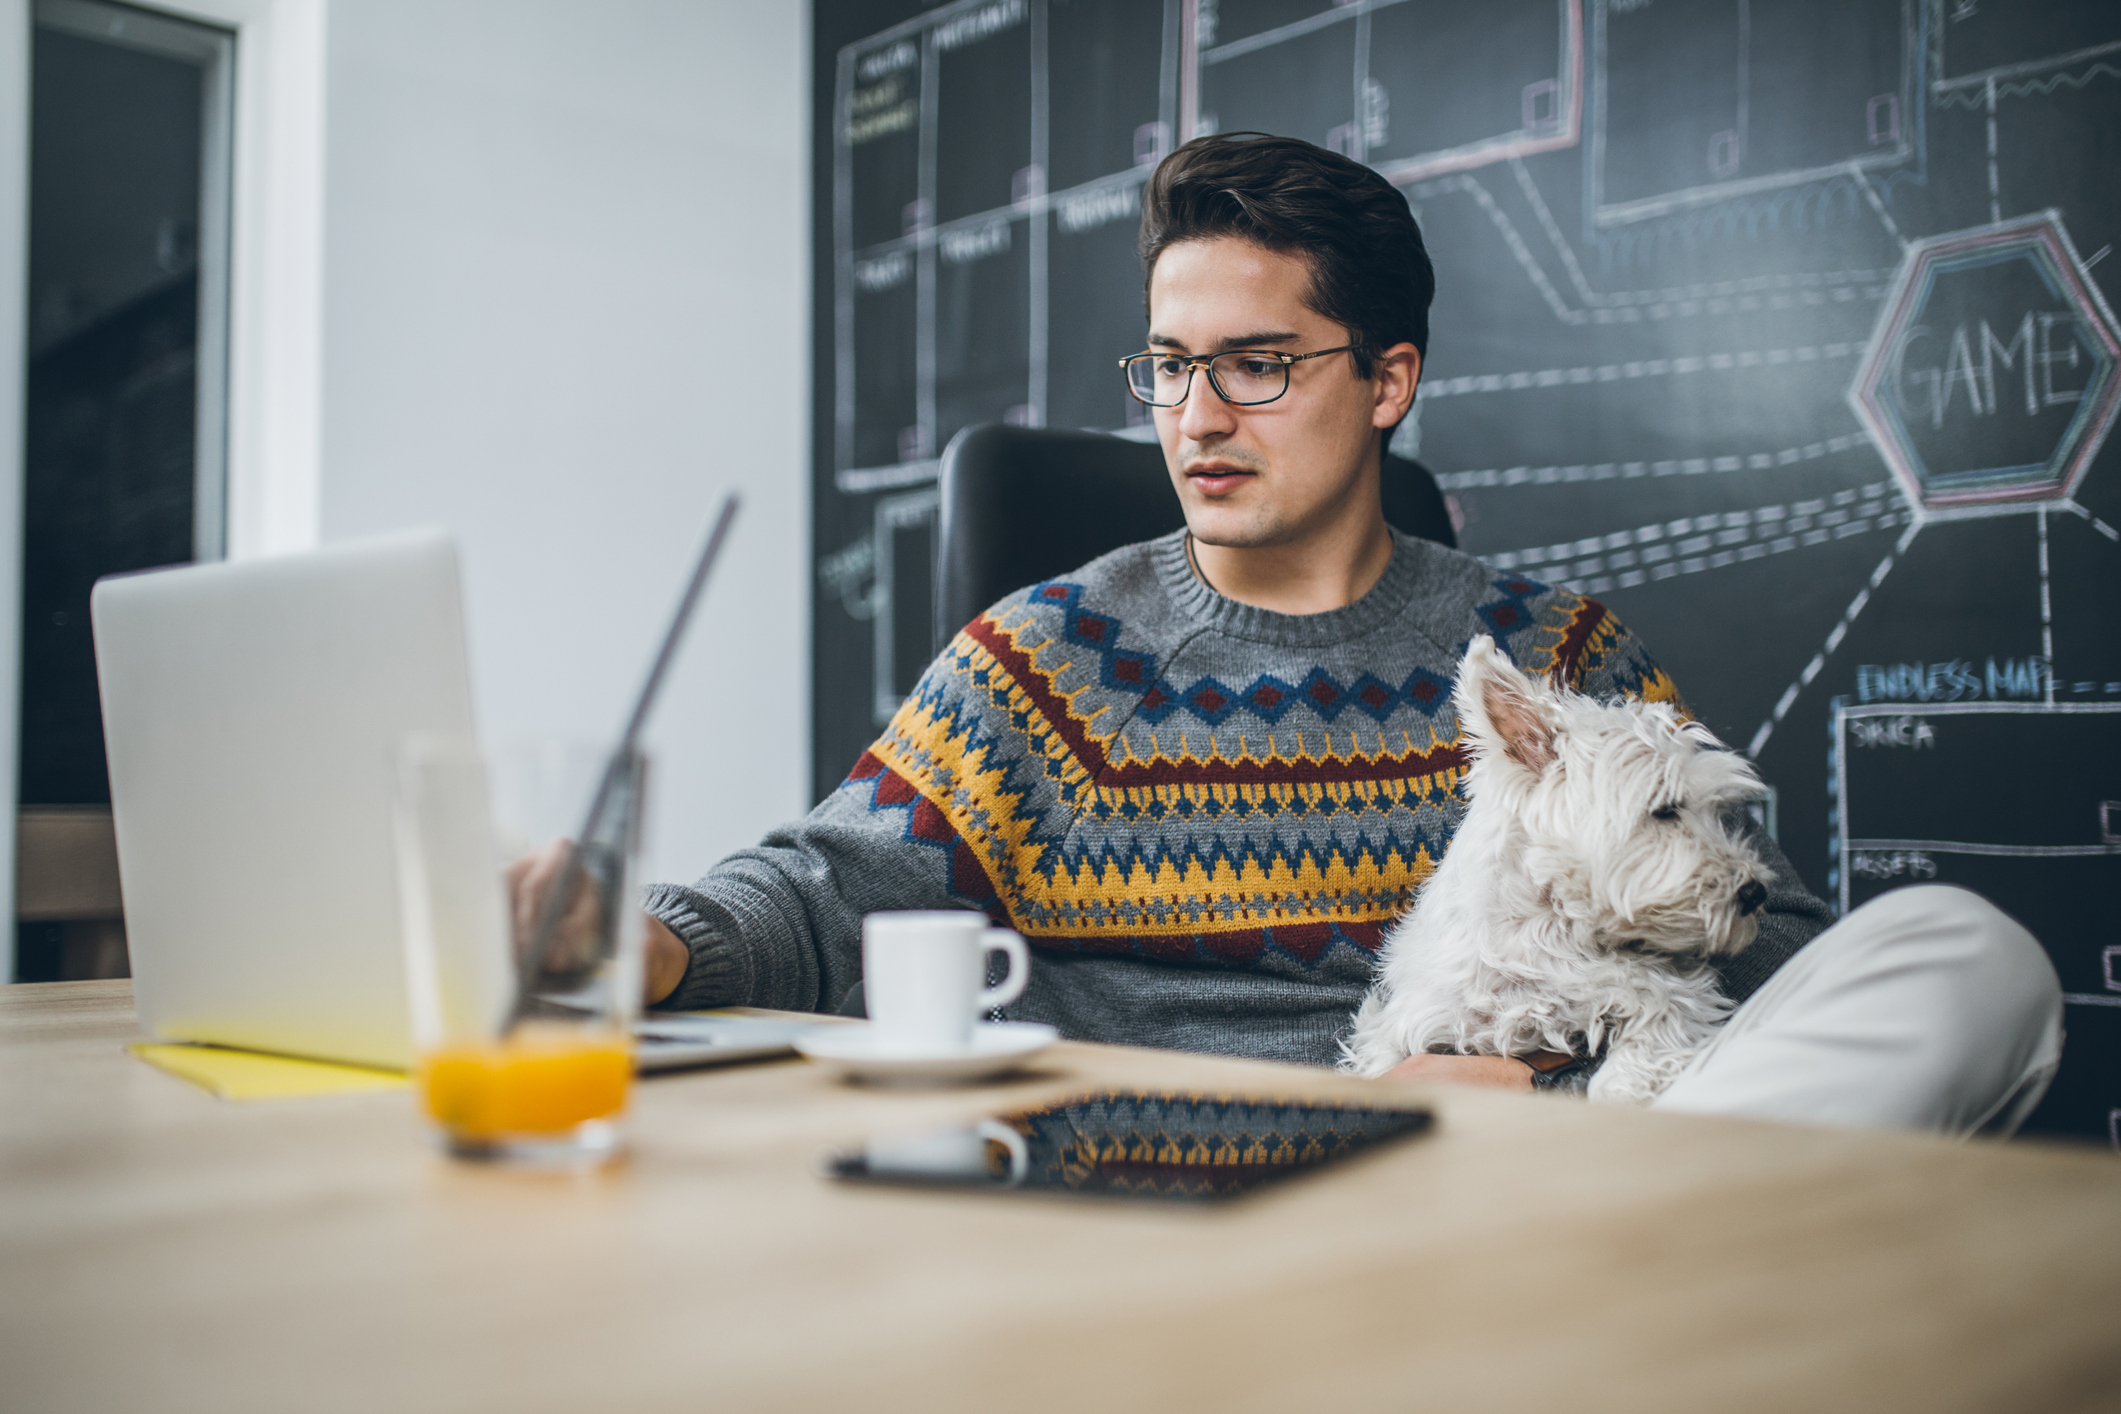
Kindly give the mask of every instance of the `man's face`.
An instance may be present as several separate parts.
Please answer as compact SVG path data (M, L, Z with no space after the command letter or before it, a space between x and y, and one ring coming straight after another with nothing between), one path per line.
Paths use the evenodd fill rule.
M1215 394L1204 369L1195 372L1190 393L1179 407L1155 409L1155 426L1189 526L1197 539L1211 545L1246 549L1295 543L1346 516L1357 496L1373 496L1378 430L1397 416L1380 408L1378 383L1356 377L1351 354L1334 354L1290 365L1289 391L1273 403L1234 406ZM1267 349L1298 355L1348 344L1348 331L1305 305L1311 271L1300 256L1273 252L1239 238L1223 237L1169 246L1156 261L1149 287L1150 350L1202 358L1229 349Z

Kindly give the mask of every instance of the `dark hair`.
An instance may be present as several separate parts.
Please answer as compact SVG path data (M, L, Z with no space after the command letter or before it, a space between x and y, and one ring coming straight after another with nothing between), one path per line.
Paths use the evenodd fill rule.
M1179 147L1157 166L1143 195L1140 243L1146 285L1162 252L1176 243L1226 236L1242 237L1272 251L1301 255L1311 268L1308 307L1348 329L1357 376L1371 378L1376 354L1400 342L1412 343L1427 360L1428 314L1435 287L1433 267L1407 200L1371 167L1301 140L1256 133L1230 133L1197 138Z

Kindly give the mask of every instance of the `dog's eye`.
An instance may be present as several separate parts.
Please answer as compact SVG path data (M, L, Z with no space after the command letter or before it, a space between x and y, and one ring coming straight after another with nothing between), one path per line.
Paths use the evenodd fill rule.
M1651 818L1660 821L1674 821L1680 816L1681 806L1675 803L1667 803L1654 810L1651 814Z

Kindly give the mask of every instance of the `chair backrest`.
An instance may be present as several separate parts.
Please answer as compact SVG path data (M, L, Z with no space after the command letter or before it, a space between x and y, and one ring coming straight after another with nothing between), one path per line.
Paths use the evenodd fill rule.
M1103 434L986 424L964 429L951 440L941 460L935 596L936 642L944 643L979 612L1017 588L1067 572L1112 550L1180 528L1185 522L1159 446ZM1456 548L1456 537L1442 496L1429 472L1417 462L1387 455L1381 482L1386 521L1407 534Z

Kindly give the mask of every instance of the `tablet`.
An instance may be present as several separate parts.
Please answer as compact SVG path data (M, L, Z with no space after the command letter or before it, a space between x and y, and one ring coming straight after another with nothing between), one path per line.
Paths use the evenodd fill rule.
M1418 1135L1432 1126L1432 1114L1424 1108L1347 1106L1225 1094L1112 1090L1001 1115L955 1130L884 1139L824 1156L822 1167L827 1176L845 1181L979 1190L1089 1194L1187 1201L1230 1199L1284 1178L1329 1167L1374 1145Z

